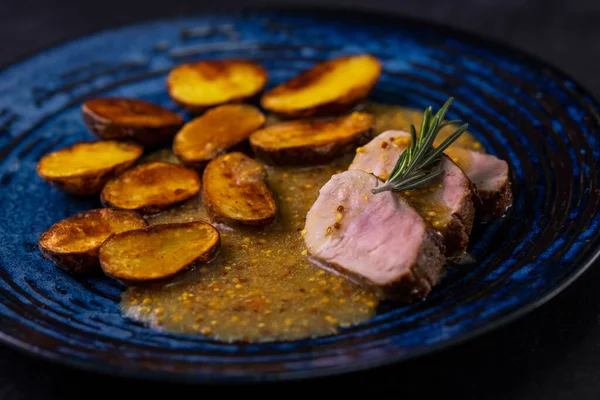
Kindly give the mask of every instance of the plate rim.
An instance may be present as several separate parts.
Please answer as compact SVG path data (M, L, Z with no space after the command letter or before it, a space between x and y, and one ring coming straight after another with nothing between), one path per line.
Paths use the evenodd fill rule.
M288 381L331 376L344 374L401 363L459 345L516 321L547 303L567 288L591 267L600 256L599 246L551 291L544 295L525 304L488 324L473 329L463 334L403 355L391 355L384 358L356 362L352 364L313 370L260 373L254 372L246 372L242 375L225 374L183 374L175 372L130 368L119 365L100 364L94 360L88 361L62 357L58 354L23 341L0 330L0 344L13 348L27 356L39 357L50 362L116 377L123 377L170 382L202 383L207 384ZM579 92L582 102L591 106L600 107L600 103L594 94L570 74L543 58L502 40L482 34L429 19L407 15L397 11L387 10L374 10L362 7L321 6L317 5L293 5L279 6L257 5L237 7L219 7L191 13L185 16L178 15L159 18L143 18L125 23L111 24L101 29L93 29L31 50L0 65L0 75L12 67L27 61L41 53L50 51L88 37L116 30L156 23L166 23L212 15L222 15L229 16L246 12L299 13L303 16L344 20L356 18L360 20L373 19L395 22L401 21L423 26L429 31L445 32L454 37L465 38L514 55L519 58L550 70L554 74L571 82L575 91ZM595 168L590 169L597 176L600 172ZM590 101L581 97L586 96Z

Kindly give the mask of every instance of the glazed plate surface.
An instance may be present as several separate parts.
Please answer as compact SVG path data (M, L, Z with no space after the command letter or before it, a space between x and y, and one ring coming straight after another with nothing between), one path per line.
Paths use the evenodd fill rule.
M361 14L294 13L255 11L152 22L101 32L42 52L0 71L0 341L50 359L104 372L155 378L193 381L287 379L356 370L403 360L470 338L527 312L562 290L589 266L597 256L599 222L597 190L600 130L597 102L574 81L552 67L506 47L451 30L410 20ZM241 58L256 60L269 70L269 88L324 59L366 51L382 59L384 71L371 99L417 108L438 107L450 96L457 98L448 117L469 122L470 128L487 149L509 163L516 202L504 221L476 228L470 248L475 264L452 268L426 301L402 307L382 305L376 318L333 336L283 343L255 344L225 344L201 337L180 335L152 330L121 316L118 303L123 287L108 278L73 278L42 258L36 243L40 234L51 224L67 216L98 206L97 199L72 197L49 187L35 173L36 164L44 153L92 138L83 125L79 108L82 101L98 96L122 96L142 98L176 109L164 90L166 73L176 64L200 59Z

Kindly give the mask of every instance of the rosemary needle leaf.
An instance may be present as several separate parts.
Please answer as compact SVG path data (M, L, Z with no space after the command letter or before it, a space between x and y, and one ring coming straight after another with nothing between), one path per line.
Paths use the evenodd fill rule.
M468 128L467 124L462 125L450 135L437 147L432 146L441 129L446 126L460 124L460 120L445 121L445 117L454 99L450 97L441 108L432 117L432 106L425 110L421 126L420 134L417 136L416 128L412 124L410 131L411 142L399 157L394 167L385 182L373 190L374 195L385 191L400 191L414 189L425 184L443 173L440 164L442 153Z
M421 126L420 132L427 132L429 129L430 124L431 120L432 107L430 106L425 110ZM419 145L421 145L424 139L425 138L422 134L419 138Z
M457 130L452 134L433 151L431 153L423 162L423 164L428 164L437 158L441 156L442 152L454 142L463 132L467 130L469 124L464 124Z

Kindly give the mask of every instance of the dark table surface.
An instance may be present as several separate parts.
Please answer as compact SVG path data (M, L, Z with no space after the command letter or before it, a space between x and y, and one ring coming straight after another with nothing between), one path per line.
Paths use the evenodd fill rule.
M327 384L345 388L357 385L369 390L384 389L388 396L437 396L484 399L600 399L600 265L594 265L570 287L536 311L507 326L464 344L411 362L342 376L281 385L269 385L269 389L307 389L312 392L318 386ZM597 70L600 56L600 0L336 0L322 1L301 1L303 7L313 3L393 12L438 21L505 42L534 54L562 69L600 97L600 75ZM79 0L0 0L0 65L4 65L51 44L106 28L140 20L202 12L218 3L220 7L235 7L265 3L284 6L300 2L285 0L267 2L223 0L216 2L165 0L104 0L100 2L87 2ZM162 395L205 395L205 389L192 386L142 382L128 379L102 376L49 363L0 345L0 399L71 399L93 394L113 398L125 388L135 391L140 398Z

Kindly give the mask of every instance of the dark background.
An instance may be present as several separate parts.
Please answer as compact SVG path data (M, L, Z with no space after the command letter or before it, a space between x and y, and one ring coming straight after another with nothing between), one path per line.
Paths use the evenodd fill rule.
M57 42L99 30L140 20L196 13L211 9L270 4L280 6L318 4L398 13L443 23L501 41L527 51L559 67L600 97L600 0L365 0L295 1L187 0L106 0L94 2L78 0L0 0L0 67ZM595 265L568 289L533 313L503 328L457 347L403 364L337 377L263 387L277 390L284 397L304 389L313 395L324 395L322 385L331 385L336 394L355 387L397 398L405 397L422 398L430 396L471 399L600 399L600 265ZM0 345L0 399L80 399L88 395L116 398L125 391L139 398L188 396L200 397L209 395L207 387L153 383L98 375L48 363ZM227 395L230 388L219 388L218 396ZM253 393L247 387L244 392L253 397Z

